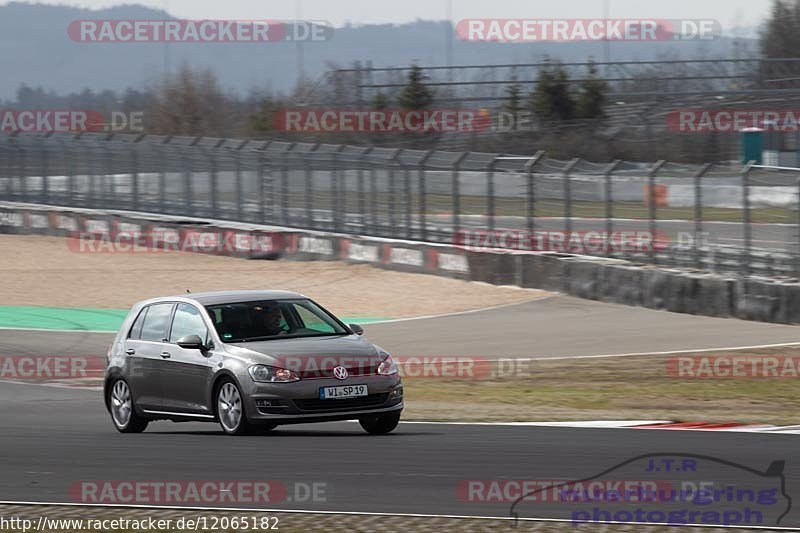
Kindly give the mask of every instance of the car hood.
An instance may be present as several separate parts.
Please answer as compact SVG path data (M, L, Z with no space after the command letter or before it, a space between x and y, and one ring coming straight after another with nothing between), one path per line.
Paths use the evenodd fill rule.
M358 335L347 335L347 336L282 339L246 343L226 344L224 349L229 353L244 359L250 364L261 364L284 368L297 372L301 378L325 378L333 376L333 369L338 366L345 367L350 375L374 374L387 353L378 347L366 341Z

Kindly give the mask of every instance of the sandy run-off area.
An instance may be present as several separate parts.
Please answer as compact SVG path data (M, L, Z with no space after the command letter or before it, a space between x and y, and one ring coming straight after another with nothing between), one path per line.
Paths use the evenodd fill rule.
M152 297L214 290L249 289L276 289L300 292L314 299L335 313L352 317L404 318L449 313L530 300L546 295L542 291L492 286L433 276L389 271L366 265L350 265L338 262L257 261L184 252L130 253L90 253L71 250L65 237L0 235L0 305L13 306L84 307L119 309L127 308L137 301Z

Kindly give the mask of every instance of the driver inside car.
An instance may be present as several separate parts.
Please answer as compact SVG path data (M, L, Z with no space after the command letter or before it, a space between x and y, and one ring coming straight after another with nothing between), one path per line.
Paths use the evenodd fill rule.
M253 336L268 336L285 335L289 332L281 325L282 319L282 314L279 306L275 304L262 306L257 306L252 308L252 321L254 329Z

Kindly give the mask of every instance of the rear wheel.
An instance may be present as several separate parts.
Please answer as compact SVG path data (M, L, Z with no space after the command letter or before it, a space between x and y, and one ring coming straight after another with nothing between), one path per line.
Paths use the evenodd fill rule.
M230 435L242 435L251 433L254 428L247 420L243 405L242 396L237 385L232 380L226 380L219 387L216 395L217 415L221 426L224 432Z
M109 401L109 406L113 422L116 429L122 433L139 433L144 431L148 425L148 420L138 415L135 410L131 392L127 382L123 379L118 379L112 383Z
M387 434L393 431L398 425L401 415L399 411L385 414L367 416L359 419L359 422L363 429L370 434L376 435Z

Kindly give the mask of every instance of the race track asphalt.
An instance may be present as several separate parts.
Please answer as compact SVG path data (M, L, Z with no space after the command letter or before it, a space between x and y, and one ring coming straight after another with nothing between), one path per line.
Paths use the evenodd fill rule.
M5 459L0 484L0 501L70 502L81 499L69 490L81 481L193 481L274 480L287 484L292 501L227 506L285 509L490 516L510 516L511 501L488 503L462 500L458 487L470 480L565 480L589 478L637 456L651 454L707 456L708 469L720 468L716 461L732 461L743 468L726 474L708 470L692 474L696 481L727 476L731 483L742 485L777 461L785 461L785 486L787 495L800 494L800 448L794 435L613 429L588 429L403 423L393 435L371 438L352 422L283 427L268 435L236 438L223 435L215 424L156 422L142 435L120 435L113 429L98 392L0 382L0 451ZM370 325L368 338L397 353L461 354L466 351L489 356L530 356L591 355L735 346L798 341L793 327L704 318L609 305L557 296L546 300L448 317ZM110 339L108 334L1 331L0 352L4 355L103 354ZM570 518L574 508L559 501L527 503L519 510L522 517ZM293 488L324 483L324 501L297 501ZM794 505L780 524L800 526L800 505ZM608 479L643 479L644 472L607 473Z
M396 355L471 356L491 358L528 357L541 358L700 350L800 342L800 327L687 315L597 302L557 295L549 298L515 305L462 314L366 325L366 337ZM67 333L36 331L0 330L0 355L105 355L114 335L106 333Z
M0 501L80 502L80 492L69 492L80 482L127 481L195 481L270 480L285 483L291 497L299 487L323 484L324 501L286 501L221 505L237 507L486 516L509 516L511 502L468 502L458 487L469 480L568 480L592 477L617 464L643 454L703 454L763 471L775 460L786 460L786 494L800 493L800 455L795 436L701 432L582 429L403 423L393 435L371 438L357 424L348 422L280 428L269 435L236 438L223 435L215 424L157 422L141 435L119 435L112 427L97 392L4 383L0 385L0 428L0 445L5 461L0 483ZM520 515L526 517L570 518L573 507L558 501L525 503ZM800 525L800 511L794 508L781 524ZM629 473L608 474L607 479L644 479L641 471L636 478ZM736 484L749 483L750 473L733 474ZM697 480L714 479L712 472L696 472Z

